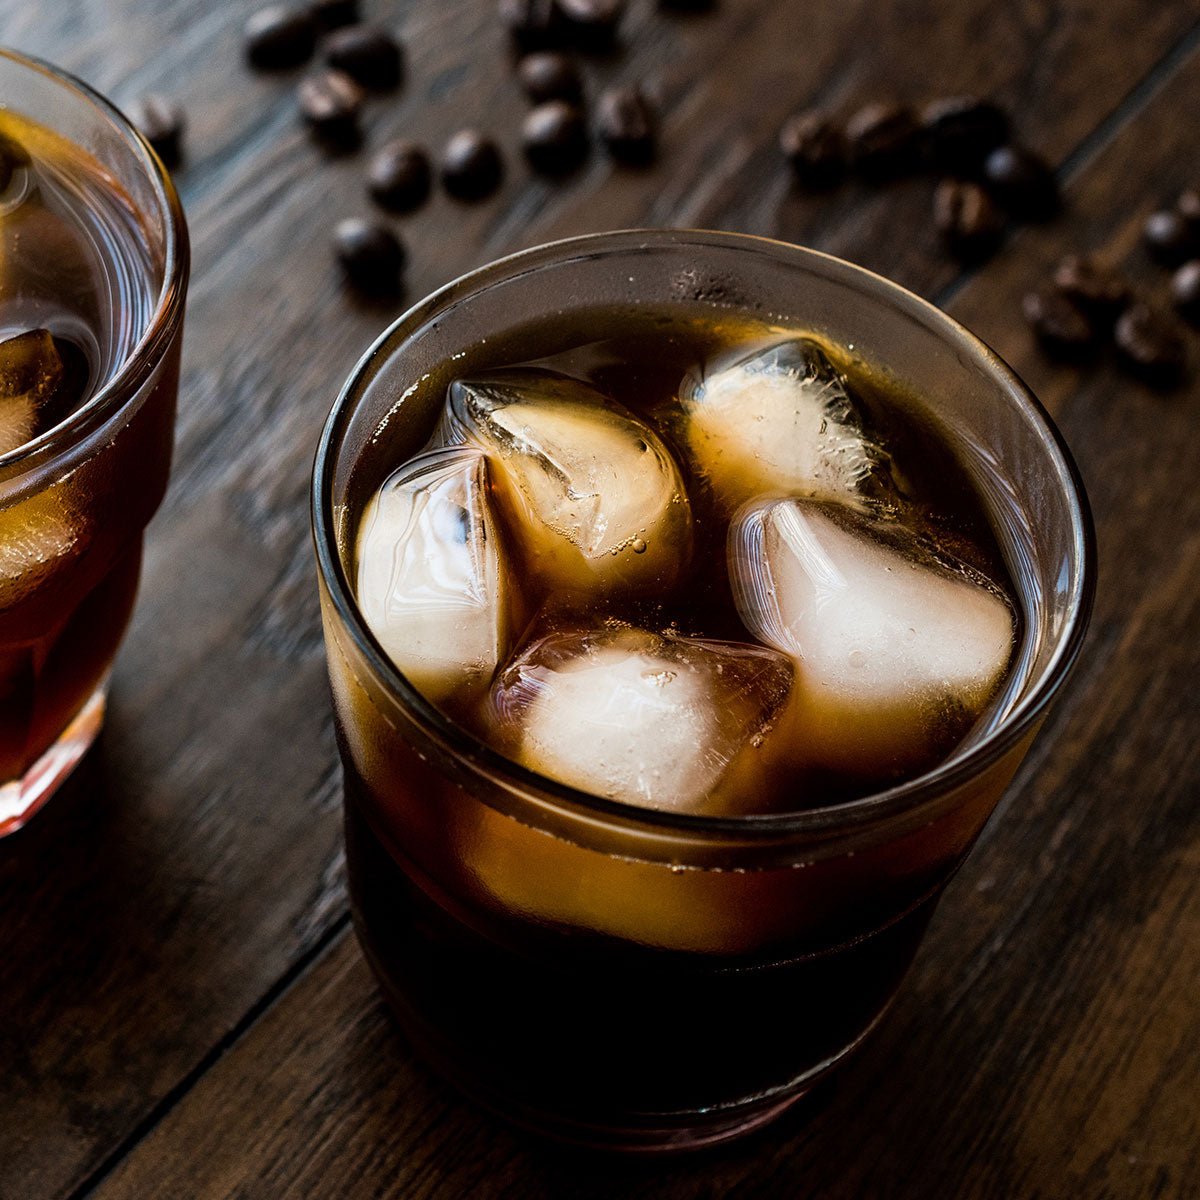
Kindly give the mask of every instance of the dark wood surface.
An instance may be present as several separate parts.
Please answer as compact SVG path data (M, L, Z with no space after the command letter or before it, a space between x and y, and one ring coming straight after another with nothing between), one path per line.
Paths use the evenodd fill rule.
M1101 363L1084 369L1049 365L1032 346L1017 309L1021 293L1065 250L1100 250L1161 296L1166 280L1137 245L1142 218L1200 175L1200 9L1194 0L845 0L837 4L720 0L707 16L666 16L649 0L631 0L621 52L587 65L588 80L646 80L664 108L663 153L653 171L614 170L598 153L566 184L534 180L518 157L514 132L524 108L491 0L363 0L408 46L407 82L368 108L367 147L400 132L435 146L464 123L493 129L508 151L509 175L498 196L472 207L439 197L398 225L410 246L409 301L498 254L562 235L633 225L704 225L769 234L827 249L881 271L944 305L1010 360L1055 414L1078 458L1095 508L1103 568L1093 632L1079 672L940 910L896 1008L859 1057L781 1123L736 1147L664 1163L608 1161L541 1144L479 1113L417 1063L380 1002L347 922L338 810L340 781L329 715L307 519L308 471L321 421L359 353L401 306L359 302L343 291L327 247L334 221L369 207L361 189L365 153L329 161L298 127L292 90L296 75L254 76L242 63L239 28L254 4L143 0L53 5L0 0L0 41L62 63L121 103L152 89L177 97L190 113L186 162L177 174L195 245L172 492L151 529L140 606L116 670L114 698L102 743L51 808L0 848L0 1197L688 1197L1189 1197L1200 1194L1200 492L1200 332L1191 338L1191 381L1163 395ZM813 101L844 111L867 99L922 99L965 90L992 95L1012 110L1020 135L1058 166L1067 204L1057 221L1018 231L989 263L965 273L940 253L927 221L928 180L807 197L791 189L774 141L784 116Z

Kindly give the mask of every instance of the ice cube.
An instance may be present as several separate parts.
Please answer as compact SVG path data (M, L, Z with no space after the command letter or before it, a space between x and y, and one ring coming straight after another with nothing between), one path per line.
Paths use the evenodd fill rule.
M1011 658L1015 621L1008 603L971 569L937 553L928 542L892 523L873 521L836 506L795 499L751 503L738 513L728 535L728 556L736 606L747 628L765 643L793 657L796 666L795 727L790 742L810 763L861 778L886 776L931 766L958 741L992 698Z
M448 440L466 439L487 451L493 484L532 571L552 590L581 590L594 594L665 591L678 579L690 556L692 517L681 474L666 447L651 429L632 414L580 380L542 370L511 370L452 383L442 432Z
M83 536L83 521L79 514L73 514L61 488L50 488L5 507L0 507L0 611L11 607L28 597L45 578L72 555Z
M793 671L787 658L761 646L689 639L619 625L608 629L556 632L533 643L497 676L490 699L501 745L521 763L542 774L603 797L652 808L722 815L753 811L764 803L763 780L772 760L766 735L789 697Z
M0 341L0 455L16 449L37 435L47 423L43 419L53 400L65 373L63 362L51 334L46 329L36 329Z
M797 337L734 359L720 360L686 376L678 394L683 412L683 437L701 474L709 480L719 503L729 512L756 495L781 492L838 501L865 509L887 484L886 455L864 433L861 416L843 378L814 339Z
M511 586L488 496L488 466L484 454L470 446L430 451L408 462L389 477L364 509L357 541L357 599L366 622L394 663L427 698L436 702L455 692L464 698L487 687L497 665L507 652L511 615Z

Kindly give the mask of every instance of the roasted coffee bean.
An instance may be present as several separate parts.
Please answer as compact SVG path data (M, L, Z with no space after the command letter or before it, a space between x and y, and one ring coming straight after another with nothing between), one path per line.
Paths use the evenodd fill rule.
M330 66L348 75L363 86L380 90L393 88L399 83L402 71L402 52L399 43L385 30L366 24L354 24L337 30L330 35L325 44L325 58Z
M936 100L927 105L922 112L922 122L928 154L935 168L954 173L976 173L988 154L1007 139L1009 124L1006 114L992 102L969 96L958 96Z
M1044 348L1056 356L1068 358L1080 358L1093 348L1096 335L1095 330L1089 319L1071 300L1056 289L1046 287L1027 293L1022 300L1022 311L1026 320Z
M147 140L166 166L173 167L180 161L182 150L182 138L186 124L183 110L168 98L152 93L138 97L129 108L127 114L131 121Z
M1200 238L1200 188L1189 188L1180 195L1176 204L1176 210L1184 219L1196 235Z
M820 110L809 110L790 117L781 128L779 138L780 147L791 166L797 181L806 188L817 189L831 186L841 179L845 171L847 151L845 138L839 126Z
M528 160L535 169L547 174L565 174L576 168L586 156L588 140L586 123L582 110L565 100L550 100L532 109L523 121L522 132L523 149Z
M411 141L396 140L385 145L372 157L368 170L368 190L373 199L383 207L396 212L410 211L419 206L427 199L431 188L432 172L429 157L423 148Z
M919 125L913 110L906 105L875 103L860 108L846 123L846 136L852 161L859 172L866 178L876 180L894 176L913 169L919 162Z
M566 34L566 24L561 15L554 0L498 0L498 13L517 45L526 50L542 49L562 45Z
M585 49L607 49L613 44L620 20L625 10L625 0L555 0L555 5L562 20L565 33L571 40Z
M308 8L314 19L322 29L328 30L356 23L359 19L359 9L358 0L310 0Z
M317 24L310 11L275 4L255 12L248 20L244 28L245 49L249 62L259 69L280 69L300 65L311 57L316 44Z
M979 258L991 252L998 243L1004 227L1004 216L986 191L977 183L949 178L941 182L934 191L933 210L935 225L946 247L954 254L963 258Z
M1131 289L1128 281L1115 269L1092 258L1079 255L1069 255L1061 260L1055 268L1052 278L1055 287L1082 309L1098 318L1109 317L1129 299Z
M393 294L400 290L401 278L407 255L403 243L391 230L379 223L360 218L347 218L337 225L334 236L334 244L336 256L346 275L355 286L364 291L377 294Z
M322 140L340 146L356 145L359 135L357 120L366 94L356 81L343 72L329 69L310 76L301 81L297 93L301 113L315 135Z
M633 165L645 165L654 158L656 143L656 115L650 103L639 87L633 85L611 88L601 94L596 107L597 130L609 154L619 161Z
M503 163L496 144L475 129L458 131L446 144L441 158L441 178L444 187L449 194L463 200L477 200L489 195L499 186L503 175Z
M1182 329L1172 315L1138 299L1122 312L1114 327L1114 341L1122 364L1128 369L1154 383L1169 384L1177 380L1184 366L1186 354L1185 338Z
M1176 306L1182 314L1194 323L1200 323L1200 259L1194 259L1182 265L1173 275L1171 285L1172 297Z
M1146 247L1155 259L1166 265L1175 266L1200 253L1200 239L1185 217L1179 211L1167 209L1152 213L1146 220L1143 227L1143 237Z
M525 55L517 65L517 75L520 85L529 99L537 103L558 99L578 104L582 99L582 80L577 67L567 55L551 51L543 51Z
M1030 150L1011 144L993 149L984 161L983 176L988 188L996 199L1013 214L1021 218L1036 220L1049 218L1058 208L1058 190L1055 178L1046 161Z

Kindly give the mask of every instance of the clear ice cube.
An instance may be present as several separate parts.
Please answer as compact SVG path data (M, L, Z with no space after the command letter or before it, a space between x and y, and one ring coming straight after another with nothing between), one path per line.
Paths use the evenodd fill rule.
M794 498L750 503L737 514L727 539L730 574L737 608L747 628L762 641L793 658L796 669L792 743L798 758L854 777L883 776L934 764L967 730L993 696L1009 662L1014 643L1014 619L1009 604L968 566L954 563L916 535L892 523L873 521L839 507Z
M44 329L36 329L0 341L0 454L6 453L24 444L43 431L43 419L65 374L64 365L50 333Z
M408 462L390 476L364 509L357 541L357 600L366 622L394 663L426 698L436 702L454 693L466 698L485 689L507 650L511 617L511 586L488 495L488 466L484 454L470 446L429 451Z
M0 611L12 607L31 596L35 588L71 556L82 536L83 518L66 503L62 488L51 488L0 508Z
M756 495L781 492L844 502L865 509L887 481L886 455L865 435L861 416L844 380L816 341L800 336L734 359L724 358L686 376L678 396L683 412L683 438L700 473L709 480L719 503L729 512Z
M500 746L526 766L559 781L603 797L652 808L719 815L754 811L764 803L764 780L773 760L767 734L789 698L793 669L785 656L761 647L737 643L689 639L623 626L594 630L557 632L534 642L500 673L493 686L490 705Z
M451 385L441 436L446 441L467 441L482 447L488 455L493 487L531 569L548 589L581 590L593 595L620 592L656 592L668 589L679 577L691 553L691 514L682 476L669 451L653 431L631 413L582 381L541 370L509 370L478 378L458 380Z

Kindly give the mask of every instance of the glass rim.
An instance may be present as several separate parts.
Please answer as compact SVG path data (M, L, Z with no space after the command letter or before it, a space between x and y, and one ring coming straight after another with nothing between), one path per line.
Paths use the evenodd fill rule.
M761 236L697 229L629 229L569 237L512 253L457 277L409 308L382 332L359 359L337 397L322 430L315 457L310 492L312 530L318 568L340 622L376 678L426 734L468 762L471 768L574 812L668 832L727 834L756 841L790 835L847 833L932 805L990 767L1031 733L1077 661L1091 615L1096 583L1096 543L1092 515L1078 467L1048 412L1007 363L975 335L931 303L882 276L823 252ZM711 817L631 805L572 787L514 762L456 723L423 697L391 661L364 622L341 560L333 515L333 463L371 367L382 354L393 352L432 319L487 286L578 257L590 258L659 245L746 249L821 268L826 275L897 306L933 332L984 365L1026 414L1033 417L1045 444L1056 454L1071 491L1072 546L1078 566L1064 627L1050 659L1034 686L981 740L918 777L859 798L796 811Z
M111 375L88 400L59 424L0 457L0 473L19 476L24 466L35 467L83 438L137 394L164 354L181 319L190 262L190 245L182 205L166 167L138 129L111 101L75 75L45 60L0 46L0 58L41 74L94 108L132 149L153 190L159 206L165 234L163 280L152 311L134 346ZM0 108L12 107L0 100Z

